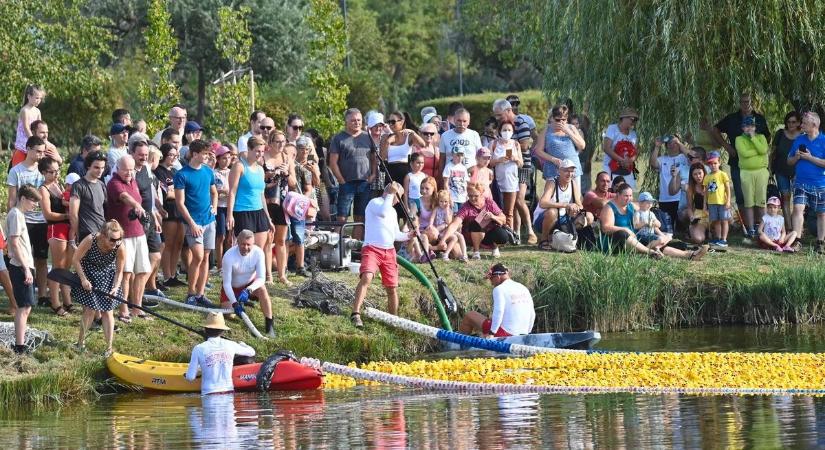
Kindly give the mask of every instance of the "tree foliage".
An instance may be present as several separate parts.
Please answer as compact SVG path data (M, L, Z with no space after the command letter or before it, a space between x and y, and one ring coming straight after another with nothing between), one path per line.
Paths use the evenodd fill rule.
M34 2L19 0L4 0L0 17L0 60L2 64L2 75L0 79L0 102L8 104L20 104L25 86L32 83L42 85L51 95L63 98L91 99L109 77L109 73L99 65L102 58L109 55L110 32L105 28L107 23L104 19L84 16L81 11L82 0L42 0Z
M707 0L684 2L671 0L654 2L609 0L596 2L561 0L541 2L518 0L509 6L521 14L504 16L501 26L513 32L519 48L534 64L544 66L546 92L559 91L589 105L591 114L603 123L614 118L619 108L630 105L640 109L643 127L649 127L651 136L667 130L693 130L702 117L716 118L734 108L739 92L750 91L767 100L787 100L799 105L820 103L825 93L821 58L825 45L821 33L825 26L825 2L718 2Z
M223 82L216 85L211 85L209 92L211 112L207 122L213 136L224 139L236 136L243 133L247 123L247 117L251 111L250 96L250 78L248 73L241 76L233 75ZM218 12L219 22L219 30L216 42L216 46L223 60L227 62L230 70L237 70L245 67L249 61L252 44L252 36L248 27L246 17L250 16L251 10L247 7L242 7L237 10L227 7L221 7Z
M309 43L309 58L315 61L324 62L321 66L311 69L308 74L308 84L312 90L307 121L325 135L331 135L342 127L348 89L339 77L346 54L346 38L343 19L334 0L310 0L310 13L307 24L314 34Z
M179 56L177 49L177 40L172 33L170 24L171 16L167 8L167 0L151 0L147 13L149 22L145 35L145 48L144 53L147 65L150 69L143 81L139 84L138 93L142 103L143 116L149 130L160 130L166 122L166 115L171 106L178 102L180 97L180 92L173 79L173 71Z

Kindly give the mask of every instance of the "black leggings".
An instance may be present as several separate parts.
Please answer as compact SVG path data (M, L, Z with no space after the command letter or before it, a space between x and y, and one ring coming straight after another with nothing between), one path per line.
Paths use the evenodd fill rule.
M485 234L481 244L487 246L495 244L498 245L503 245L508 243L508 234L505 230L498 226L485 232L477 222L474 219L469 226L469 230L471 233L476 232L484 232Z

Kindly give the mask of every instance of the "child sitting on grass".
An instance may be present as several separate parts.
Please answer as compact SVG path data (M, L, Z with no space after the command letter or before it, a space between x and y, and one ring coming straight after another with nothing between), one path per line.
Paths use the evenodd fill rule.
M453 218L452 204L450 192L445 190L440 190L435 198L436 204L430 217L430 221L429 226L435 228L438 233L438 239L442 238ZM460 232L456 232L446 238L444 252L442 256L442 260L447 260L455 245L458 244L461 254L461 261L467 261L466 244L464 239Z
M783 215L778 214L781 210L781 203L778 197L774 196L768 199L767 204L767 210L758 229L759 245L764 248L778 252L786 252L793 253L794 249L790 245L797 237L795 232L786 233Z
M711 172L703 180L703 185L705 189L705 209L708 213L709 220L711 224L712 234L717 238L710 241L711 245L724 248L728 246L727 239L731 217L731 196L732 186L730 177L724 171L720 170L720 156L718 152L711 152L706 162L710 168Z
M633 220L633 226L636 232L638 240L649 248L660 251L671 240L671 236L661 231L661 223L656 216L651 210L654 200L653 196L648 192L642 192L639 197L639 209L634 213Z

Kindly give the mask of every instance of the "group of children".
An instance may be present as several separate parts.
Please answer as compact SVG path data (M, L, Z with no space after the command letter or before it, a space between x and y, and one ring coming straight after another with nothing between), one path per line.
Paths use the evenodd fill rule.
M711 233L709 244L720 249L728 246L727 239L732 218L731 207L731 196L733 188L730 176L721 169L720 156L719 152L711 152L705 162L711 171L699 179L693 180L695 171L691 170L691 181L689 190L688 207L693 209L690 218L691 226L705 220L709 223ZM791 246L798 237L794 231L787 232L784 218L781 214L782 209L781 200L773 195L767 201L766 213L762 218L757 230L758 245L765 249L781 252L794 253L795 249ZM639 241L653 249L662 249L672 238L672 234L663 232L661 223L652 211L654 199L650 193L642 192L639 197L639 209L634 215L633 224Z

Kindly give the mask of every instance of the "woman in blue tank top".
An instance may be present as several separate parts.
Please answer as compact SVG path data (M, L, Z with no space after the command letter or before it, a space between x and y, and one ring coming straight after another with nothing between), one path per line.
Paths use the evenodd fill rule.
M628 185L623 183L616 188L616 198L610 200L603 208L600 215L600 223L602 235L600 242L602 251L606 253L617 253L625 249L647 255L655 259L661 259L664 255L672 257L693 260L699 260L708 252L708 246L704 245L693 251L689 252L666 246L661 251L647 247L638 241L633 230L633 216L635 212L635 207L633 203L633 189Z
M274 226L265 207L264 195L265 183L263 167L258 163L262 159L266 148L265 143L261 138L254 136L248 140L248 150L245 155L240 157L237 163L233 165L228 177L229 191L227 203L227 228L233 230L235 237L244 229L254 232L255 244L263 249L266 243L267 235Z

